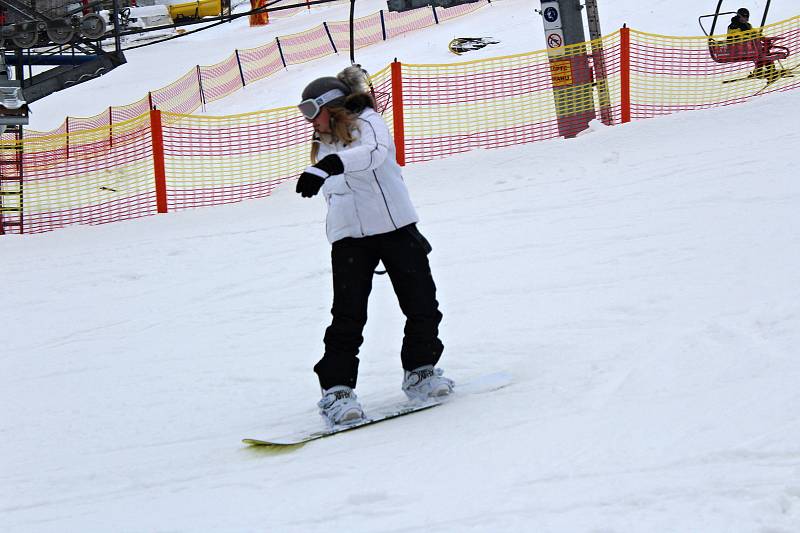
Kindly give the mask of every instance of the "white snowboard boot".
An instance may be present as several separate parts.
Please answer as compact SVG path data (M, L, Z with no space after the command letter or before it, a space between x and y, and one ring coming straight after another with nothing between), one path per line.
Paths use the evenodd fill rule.
M323 397L318 403L320 415L324 418L330 427L345 425L351 425L359 422L364 419L364 413L355 393L352 388L342 385L338 385L322 391Z
M412 371L405 371L402 389L410 400L426 400L432 398L440 398L448 395L452 393L454 388L454 382L443 376L443 370L436 368L432 365L427 365L418 368Z

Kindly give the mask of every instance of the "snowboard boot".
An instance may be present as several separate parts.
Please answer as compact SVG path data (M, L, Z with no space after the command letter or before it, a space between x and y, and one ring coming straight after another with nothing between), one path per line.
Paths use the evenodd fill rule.
M454 388L454 382L443 376L443 370L436 368L432 365L427 365L418 368L412 371L405 371L402 389L410 400L420 400L422 401L433 398L441 398L452 393Z
M351 425L364 420L364 413L355 393L352 388L342 385L338 385L322 391L323 397L317 404L320 410L319 413L323 417L330 427Z

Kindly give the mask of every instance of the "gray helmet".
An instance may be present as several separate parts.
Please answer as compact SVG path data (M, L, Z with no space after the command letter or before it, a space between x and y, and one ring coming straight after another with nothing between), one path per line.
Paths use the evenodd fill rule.
M737 14L744 17L749 17L750 14L748 9L746 8L740 8L737 10Z
M332 90L338 89L345 95L351 94L351 89L336 77L321 77L308 84L302 93L302 101L310 99L317 98ZM339 105L345 100L343 96L327 102L327 105Z

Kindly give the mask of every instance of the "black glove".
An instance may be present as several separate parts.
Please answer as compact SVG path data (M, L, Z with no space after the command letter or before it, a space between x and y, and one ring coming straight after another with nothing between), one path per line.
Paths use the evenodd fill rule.
M330 154L316 164L306 168L297 181L296 190L302 197L307 198L313 197L318 193L324 182L330 175L336 175L344 173L344 168L341 160L337 154Z
M307 168L301 175L298 180L296 186L296 192L300 194L305 198L309 198L315 196L319 191L327 175L322 176L317 174L318 169L312 166Z

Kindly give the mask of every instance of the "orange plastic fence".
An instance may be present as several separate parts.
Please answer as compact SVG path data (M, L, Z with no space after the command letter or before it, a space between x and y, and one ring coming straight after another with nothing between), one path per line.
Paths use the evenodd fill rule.
M408 163L440 158L478 148L499 147L553 138L561 136L560 126L575 124L574 130L581 131L580 122L586 123L586 113L602 109L598 93L591 88L591 83L561 89L556 93L551 53L542 51L493 59L446 65L424 65L404 64L402 68L402 90L405 130L405 156ZM556 61L567 62L571 78L592 79L591 72L597 68L594 62L603 59L614 105L609 108L612 124L621 122L619 91L620 58L620 41L618 32L603 39L602 52L587 54L587 44L566 48L566 56L559 55ZM561 115L557 114L554 95L566 102Z
M149 116L146 114L125 122L114 124L114 137L109 136L108 127L61 135L27 138L21 142L23 153L23 204L18 212L8 210L0 211L0 217L20 219L22 227L14 226L14 232L32 233L52 230L74 224L98 224L156 214L153 156ZM3 175L0 184L6 193L14 183L12 169L2 166ZM5 141L0 144L0 152L5 156L15 150L18 143ZM6 195L0 195L0 199L7 199Z

